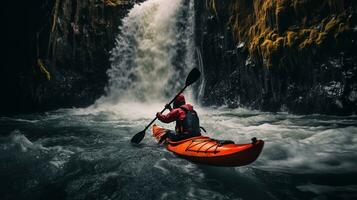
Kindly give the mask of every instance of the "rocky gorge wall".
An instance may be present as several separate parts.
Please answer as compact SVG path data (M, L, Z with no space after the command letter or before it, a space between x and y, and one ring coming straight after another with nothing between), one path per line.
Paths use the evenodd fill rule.
M353 0L195 0L196 17L195 44L201 54L205 87L199 96L203 105L227 105L231 107L243 106L266 111L278 111L285 110L296 113L317 113L347 115L357 112L357 66L356 62L357 2ZM0 78L1 95L0 102L0 115L42 111L66 107L83 107L91 104L104 93L104 88L108 81L107 70L110 66L109 51L114 47L121 20L138 0L56 0L52 1L42 0L22 2L4 2L2 16L4 29L3 57Z
M36 0L21 3L17 2L7 2L3 13L5 21L5 53L1 76L1 88L2 94L0 105L0 114L9 114L41 111L66 107L81 107L90 105L103 94L107 79L106 71L110 67L109 52L115 45L115 38L119 31L121 20L137 1L133 0Z
M357 56L356 52L357 16L357 2L350 0L229 0L203 0L196 2L196 43L201 51L206 85L202 100L203 105L219 105L226 104L232 107L242 106L269 111L278 111L285 110L296 113L319 113L343 115L357 113Z

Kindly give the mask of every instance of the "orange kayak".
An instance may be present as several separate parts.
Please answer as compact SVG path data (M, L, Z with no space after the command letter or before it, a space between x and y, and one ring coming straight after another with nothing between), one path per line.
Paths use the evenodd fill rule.
M257 159L260 154L262 150L264 145L264 141L260 140L252 139L252 143L244 144L237 144L226 142L219 141L205 136L198 136L176 142L171 141L168 139L164 142L166 148L177 155L193 162L202 164L218 166L240 166L247 165L253 162ZM155 138L159 141L162 135L166 133L167 129L165 129L157 125L153 125L152 131Z

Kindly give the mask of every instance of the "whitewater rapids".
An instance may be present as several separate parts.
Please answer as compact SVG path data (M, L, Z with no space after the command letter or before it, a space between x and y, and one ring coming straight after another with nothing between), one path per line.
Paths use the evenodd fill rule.
M133 135L142 130L146 125L184 83L183 79L192 68L198 66L203 70L203 63L193 41L194 25L194 1L176 0L148 0L135 6L124 20L116 41L116 46L111 52L112 67L108 72L109 83L104 94L92 107L81 109L65 109L49 112L8 117L0 117L0 199L77 199L146 199L203 199L357 199L357 116L342 117L319 115L294 115L287 113L273 113L256 111L243 108L231 109L224 107L199 107L199 97L205 94L193 90L203 91L205 81L202 79L185 94L189 102L193 104L200 117L201 124L207 131L207 135L214 138L232 140L238 143L248 143L253 136L265 141L265 146L258 160L248 166L232 168L220 168L194 164L176 156L155 143L149 129L140 146L132 146L129 141ZM173 124L165 125L157 122L167 128L173 128Z

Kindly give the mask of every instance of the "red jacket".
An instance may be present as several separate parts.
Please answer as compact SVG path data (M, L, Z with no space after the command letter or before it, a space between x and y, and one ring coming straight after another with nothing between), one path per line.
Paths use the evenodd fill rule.
M175 121L182 121L186 117L186 113L183 109L179 108L174 108L176 109L172 109L168 114L164 115L163 115L159 113L157 115L158 118L161 122L168 123ZM182 106L180 106L186 108L188 110L193 110L193 106L190 104L186 104ZM176 131L179 128L177 122L176 124Z

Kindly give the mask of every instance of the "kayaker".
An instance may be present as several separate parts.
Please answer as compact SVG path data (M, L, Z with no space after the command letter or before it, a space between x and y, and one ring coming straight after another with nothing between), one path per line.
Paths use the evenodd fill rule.
M199 120L197 113L193 108L191 104L186 103L185 98L183 94L179 94L174 101L173 106L173 110L168 103L165 107L171 111L167 115L163 115L158 112L156 116L161 122L168 123L176 121L175 131L168 131L165 135L161 137L159 143L163 142L167 137L172 141L177 141L201 135L200 131L200 127Z

